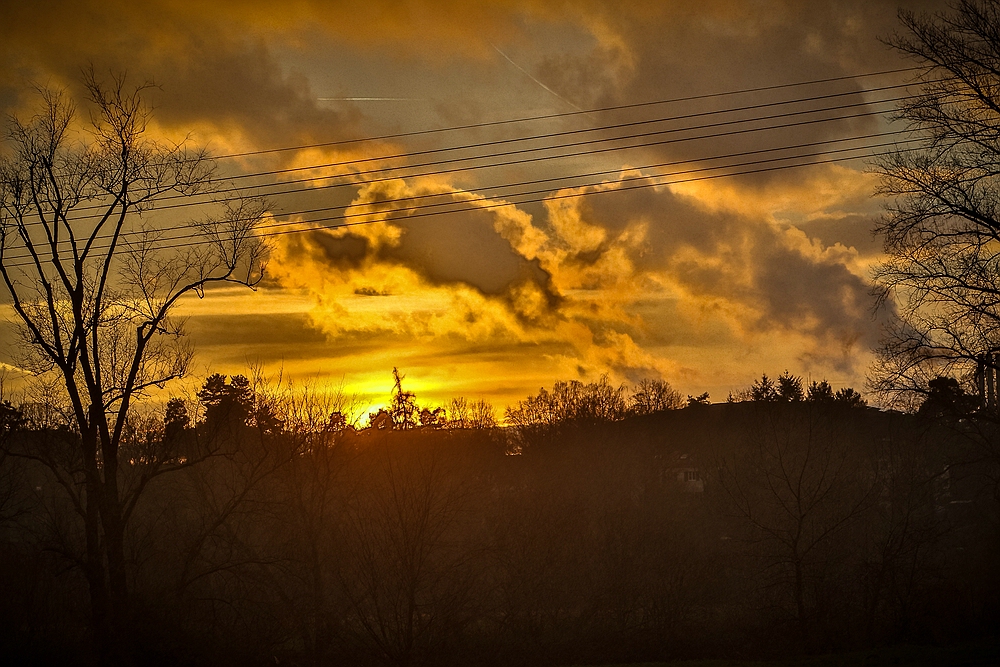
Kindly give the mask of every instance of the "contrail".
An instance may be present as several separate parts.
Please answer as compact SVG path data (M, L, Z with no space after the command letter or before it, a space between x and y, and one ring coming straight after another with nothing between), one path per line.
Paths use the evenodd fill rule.
M515 62L497 46L491 42L489 42L494 49L505 59L512 65L528 77L534 82L542 88L560 100L578 111L585 111L579 107L560 95L533 76L530 73Z
M422 98L383 97L318 97L317 101L427 101Z
M8 363L4 362L0 362L0 381L2 381L2 375L8 372L13 372L25 375L32 375L29 371Z

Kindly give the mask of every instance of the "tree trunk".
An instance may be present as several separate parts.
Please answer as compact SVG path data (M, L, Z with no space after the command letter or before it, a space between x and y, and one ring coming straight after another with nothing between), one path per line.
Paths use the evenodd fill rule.
M798 629L800 636L801 645L804 650L808 650L808 629L805 606L805 600L803 564L800 558L796 557L794 565L794 591Z
M102 663L111 655L112 633L110 623L109 597L105 569L100 546L100 515L97 501L98 485L88 478L86 496L84 501L86 505L85 525L86 555L84 571L88 585L91 608L91 628L92 640Z
M117 454L112 447L106 447L101 514L104 537L103 548L107 566L111 624L114 633L115 663L121 665L132 664L130 646L132 635L131 608L127 581L126 562L124 551L124 537L125 525L118 484L118 467Z

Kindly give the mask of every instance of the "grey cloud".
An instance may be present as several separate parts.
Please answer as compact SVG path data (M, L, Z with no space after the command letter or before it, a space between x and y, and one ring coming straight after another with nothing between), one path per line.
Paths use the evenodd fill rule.
M485 211L474 211L444 216L432 216L416 219L404 219L396 222L404 231L398 246L388 246L381 249L379 259L406 265L434 284L464 284L479 290L483 295L501 298L512 306L511 311L519 320L530 326L542 325L516 307L516 288L525 283L532 283L543 292L548 316L555 313L563 300L553 285L551 275L543 269L537 259L529 260L518 253L493 229L493 214Z
M564 86L601 91L594 104L601 107L856 74L906 66L910 63L877 41L876 36L890 34L897 24L897 3L890 0L874 2L801 3L790 0L754 3L723 1L700 3L696 6L679 3L643 5L640 11L604 11L600 16L631 48L635 69L625 75L601 45L588 52L550 55L539 70L554 80L564 79ZM678 160L700 161L707 156L744 152L782 145L795 145L876 132L879 118L870 116L650 147L627 153L630 164ZM680 115L826 93L859 91L861 87L888 83L886 78L688 102L601 115L601 123ZM842 98L643 127L652 130L706 123L863 102L861 95L849 95ZM807 177L804 170L764 172L740 177L741 182L753 186L777 182L796 183ZM876 110L872 105L822 114L767 121L767 125ZM673 138L733 130L729 127L666 135ZM940 8L941 2L907 3L916 8Z
M828 247L838 242L849 248L854 248L863 256L870 257L882 251L882 240L873 234L875 221L871 215L828 215L809 220L795 225L810 237L818 240Z
M486 296L512 298L511 289L525 282L535 283L545 293L550 309L557 308L560 298L552 284L551 276L541 266L537 259L529 260L518 253L494 229L494 214L488 211L471 210L446 215L415 218L394 218L392 224L403 230L398 244L372 247L368 240L349 228L343 237L320 233L290 236L285 250L292 255L311 254L332 270L348 270L361 268L368 260L407 266L429 282L438 285L461 284L473 287Z
M266 46L259 42L211 40L197 37L189 41L182 57L178 54L159 64L163 73L159 75L164 91L158 105L160 121L183 127L207 118L221 128L238 127L262 146L272 147L356 137L357 114L318 105L307 79L300 74L284 72Z
M351 235L337 237L324 233L310 233L309 240L319 248L322 254L322 261L331 268L343 270L359 268L370 252L368 241L364 238ZM304 237L292 234L289 252L295 254L304 250Z
M298 313L283 313L279 314L243 314L235 315L219 314L194 316L186 319L185 327L197 343L210 346L233 346L240 351L252 347L265 348L269 347L284 348L290 353L299 348L306 347L313 348L317 345L326 344L326 338L324 334L311 325L311 321L307 315Z
M527 261L493 230L493 214L483 211L437 216L399 221L404 231L399 247L384 248L383 257L409 265L435 283L461 282L473 286L488 296L502 294L513 282L529 279L544 286L550 278L535 262Z
M168 6L126 6L117 11L89 7L83 3L16 3L24 6L13 12L16 30L0 34L0 43L6 38L5 55L22 81L12 81L9 70L0 80L7 79L6 86L21 87L30 79L43 85L68 85L77 98L83 97L79 82L81 69L92 65L98 73L127 72L131 82L154 81L159 87L150 93L158 123L184 130L203 122L226 132L237 128L259 146L272 147L299 144L321 139L327 141L357 136L358 113L349 109L319 105L305 75L285 71L266 42L241 29L239 20L225 21L192 15ZM0 95L0 102L10 104L8 95Z
M599 44L582 54L560 53L546 54L537 66L538 78L566 99L583 108L594 108L601 105L600 101L615 98L631 74L623 60L626 54Z
M878 341L879 324L870 317L872 302L869 285L834 258L818 258L804 254L791 244L780 229L760 219L752 219L729 213L708 212L694 206L690 201L666 191L649 190L588 196L582 209L585 222L603 226L612 238L621 233L629 223L644 220L649 222L647 245L632 256L637 270L663 271L680 281L692 293L706 297L721 297L755 308L760 316L743 324L760 331L778 328L797 330L820 337L853 338L870 347ZM697 259L684 251L689 249L697 250Z

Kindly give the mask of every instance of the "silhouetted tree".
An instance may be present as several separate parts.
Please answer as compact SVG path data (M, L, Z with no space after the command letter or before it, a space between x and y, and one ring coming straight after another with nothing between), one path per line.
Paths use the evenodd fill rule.
M637 385L629 400L631 410L636 414L648 414L665 410L684 408L685 402L681 394L672 388L668 382L661 380L654 380L644 379Z
M687 407L695 407L703 405L710 405L710 396L709 392L705 392L697 396L688 395L687 400Z
M542 388L537 395L529 397L507 408L505 415L508 423L514 426L549 426L565 422L602 422L622 419L629 413L624 388L611 386L608 376L603 376L596 382L586 384L577 380L555 383L551 392Z
M253 412L254 396L249 380L243 375L232 376L228 381L225 375L215 373L208 377L197 395L204 408L204 422L212 429L226 428L231 429L248 424Z
M369 414L369 428L376 430L390 430L394 428L394 424L392 416L388 411L383 408Z
M498 424L495 409L492 404L483 399L469 402L464 396L452 399L447 412L448 424L451 428L486 429L496 428Z
M447 421L446 411L441 406L433 409L427 408L420 409L419 422L421 426L432 428L440 428L446 425Z
M464 397L456 397L451 400L447 412L448 425L452 428L468 428L469 416L469 401Z
M846 436L849 423L817 406L787 406L768 401L758 406L745 435L747 446L723 456L719 462L719 481L732 504L731 508L746 521L749 543L762 545L762 567L768 578L787 592L797 633L806 646L821 603L815 592L839 534L876 501L881 482L876 465L867 451L853 438Z
M718 653L771 658L803 650L829 652L933 636L943 642L982 636L995 627L990 600L996 596L995 512L986 504L996 469L960 440L976 424L965 418L946 424L897 413L852 409L834 399L711 405L613 422L572 421L544 430L548 447L504 449L505 431L393 429L389 415L385 432L355 438L343 417L346 406L314 394L316 404L251 380L255 414L265 404L284 426L271 433L252 422L235 429L228 447L149 486L129 523L126 544L137 615L135 664L463 664L628 664ZM0 646L64 646L70 663L85 643L86 583L63 559L79 557L82 528L72 521L73 508L54 477L29 461L5 459L0 452ZM133 410L123 431L122 461L163 460L167 419ZM76 457L74 432L30 426L11 438L36 438L35 450ZM935 394L957 396L956 384L934 383ZM182 431L182 440L205 434L202 424ZM221 396L232 390L229 382L212 381Z
M927 395L917 412L925 416L958 418L970 415L978 406L976 397L968 395L955 378L947 377L939 377L929 381Z
M785 370L778 378L776 389L777 395L779 400L788 401L800 401L804 398L801 377L791 375L789 371Z
M340 432L347 428L348 425L346 416L341 411L338 410L331 412L324 427L325 430L333 432Z
M484 399L480 399L470 403L468 414L468 428L481 429L489 429L498 427L498 423L494 406L488 401Z
M346 557L341 521L345 509L354 497L359 480L353 467L358 461L358 452L349 444L353 433L343 413L348 401L340 391L331 395L308 391L294 394L277 395L272 403L272 410L285 416L280 438L287 441L285 448L295 454L263 481L263 490L257 493L253 501L267 503L272 510L273 529L278 539L261 539L256 566L267 575L265 581L281 611L276 617L302 644L306 664L321 665L336 661L335 647L345 615L344 602L338 594L340 570ZM319 415L330 414L325 421Z
M839 403L854 407L865 407L867 402L860 393L852 388L848 387L837 390L834 396L834 400Z
M169 441L176 440L183 431L189 427L190 423L190 418L188 414L186 404L182 399L174 397L168 400L165 410L164 421L164 437Z
M0 437L19 430L26 425L26 419L22 410L16 407L7 400L3 400L0 404Z
M551 426L562 420L562 415L559 411L557 403L553 396L543 387L537 395L528 397L515 405L506 407L505 417L508 424L519 427L540 426Z
M825 378L819 382L813 381L810 385L807 392L806 400L813 402L830 402L834 400L834 393L832 388Z
M750 389L750 400L760 402L767 402L780 400L777 388L775 384L765 373L759 380L755 380Z
M416 402L415 393L402 389L402 381L405 376L400 374L397 368L393 368L394 387L388 412L391 416L394 429L409 429L417 426L419 414L419 408Z
M350 499L343 531L349 547L340 582L353 612L351 632L378 660L400 666L428 660L446 634L464 622L464 605L471 583L469 567L473 562L466 549L474 549L473 532L458 533L462 517L470 508L464 483L449 470L451 464L441 459L440 453L428 448L392 447L391 443L381 443L368 450L359 462L365 482Z
M22 365L33 371L57 376L77 433L84 483L67 486L85 526L86 556L83 562L91 592L95 636L107 660L126 660L130 603L124 537L130 508L148 480L170 468L155 462L134 472L139 482L125 484L120 451L132 404L149 388L185 374L190 355L179 326L168 317L180 297L221 282L253 284L260 280L264 247L254 231L265 210L262 202L228 197L219 214L206 216L194 227L203 233L203 243L181 250L161 250L157 233L143 217L163 196L185 196L209 191L216 185L205 153L154 141L145 135L152 113L142 97L149 84L131 87L122 75L103 82L90 71L84 75L90 122L83 135L75 133L75 105L60 92L42 89L39 111L27 121L13 116L8 123L8 150L0 162L0 272L24 338Z
M967 382L974 376L979 356L1000 347L1000 219L997 210L1000 112L996 94L1000 79L1000 6L988 0L962 0L951 5L949 12L926 14L900 11L903 33L892 36L888 43L917 63L920 94L907 96L897 106L894 119L909 131L907 146L885 153L874 162L881 179L879 193L889 198L877 229L884 242L884 259L875 270L874 279L881 300L899 313L881 347L871 384L877 392L912 404L929 391L929 382L944 374Z
M4 398L0 403L0 530L16 511L13 507L15 499L23 487L23 483L21 466L14 463L8 453L8 446L9 440L16 436L27 424L23 411L17 408Z

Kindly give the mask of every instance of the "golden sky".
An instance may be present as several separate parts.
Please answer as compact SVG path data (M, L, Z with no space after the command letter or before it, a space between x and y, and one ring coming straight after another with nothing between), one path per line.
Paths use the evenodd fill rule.
M873 316L867 269L881 247L870 231L882 204L871 196L877 182L860 160L669 185L656 180L661 163L686 161L672 171L712 166L707 157L877 133L887 128L879 116L857 116L839 121L671 143L636 140L633 147L502 166L500 157L469 161L466 168L371 171L443 159L439 149L671 117L837 92L856 93L811 107L879 99L863 90L902 82L900 75L598 113L571 112L880 71L909 65L877 40L896 29L897 2L857 1L560 2L324 1L273 2L84 2L0 2L0 108L6 115L30 108L32 82L79 91L79 70L88 64L155 81L156 133L190 140L223 154L396 135L392 138L219 160L225 175L299 167L306 169L253 180L265 194L286 179L294 193L269 196L275 221L315 219L299 211L339 205L358 225L275 237L266 280L257 291L221 289L180 305L198 355L193 374L245 372L249 363L304 381L340 384L375 404L386 400L396 365L421 403L442 403L455 396L490 399L500 407L560 380L664 378L685 394L709 391L717 401L761 374L784 371L861 388L885 314ZM386 216L384 199L431 197L460 213ZM546 120L404 136L412 132L555 114ZM554 178L542 194L520 198L510 184ZM450 152L447 157L473 156L536 145L519 143ZM780 111L784 108L674 122L689 125ZM13 360L15 340L5 326L0 358ZM904 3L917 11L941 9L941 3ZM611 136L609 132L570 136L565 141ZM637 125L636 132L672 126ZM584 182L573 175L602 173Z

